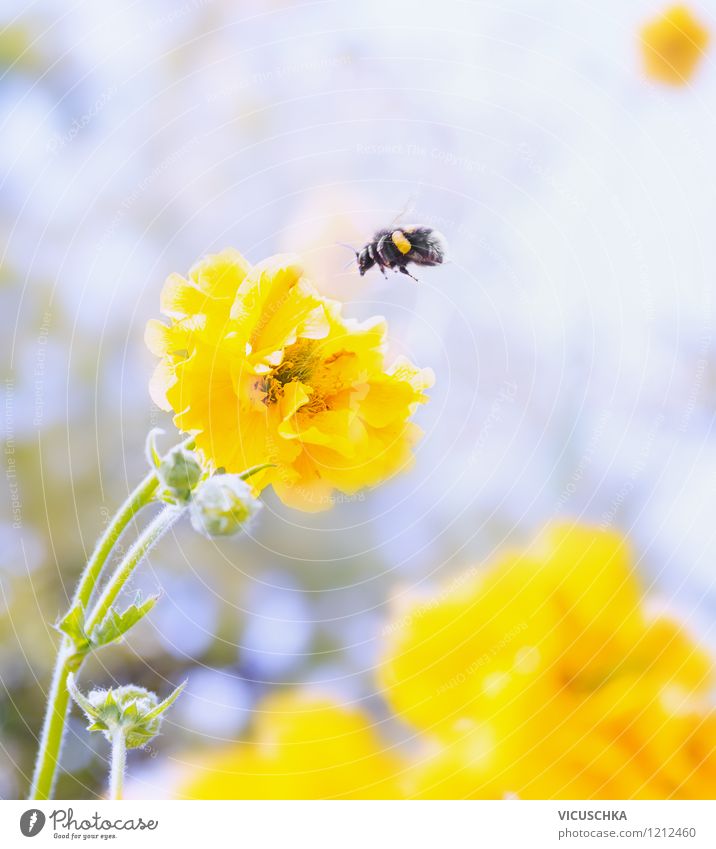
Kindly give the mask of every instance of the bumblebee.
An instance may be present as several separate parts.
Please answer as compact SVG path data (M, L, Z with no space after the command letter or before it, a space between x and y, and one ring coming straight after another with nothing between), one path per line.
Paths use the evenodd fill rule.
M423 266L433 266L442 264L446 258L446 245L443 235L429 227L416 227L398 228L400 229L382 229L376 232L372 240L356 254L359 272L362 277L375 264L386 277L386 268L398 271L417 281L407 268L410 263Z

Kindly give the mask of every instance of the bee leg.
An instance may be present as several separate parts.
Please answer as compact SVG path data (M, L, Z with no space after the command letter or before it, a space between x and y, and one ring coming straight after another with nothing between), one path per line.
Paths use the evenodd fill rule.
M399 266L399 268L400 272L408 276L416 282L419 282L418 278L417 278L409 272L405 266Z

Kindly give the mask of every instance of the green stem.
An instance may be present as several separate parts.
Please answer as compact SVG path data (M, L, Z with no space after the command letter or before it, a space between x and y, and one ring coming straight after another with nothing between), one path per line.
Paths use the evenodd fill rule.
M73 600L73 604L79 602L86 608L93 590L96 585L103 567L112 549L121 535L133 518L142 507L150 503L158 486L158 478L156 472L152 470L141 482L119 509L100 538L80 578Z
M111 761L110 765L109 796L110 800L118 800L122 799L125 768L126 766L126 744L124 732L121 728L117 728L112 735Z
M65 636L62 641L58 654L50 690L30 797L32 799L48 799L52 796L62 743L69 702L69 696L66 685L67 675L71 672L78 673L85 657L77 654L71 640ZM166 507L143 531L129 550L125 558L119 563L108 584L86 622L86 632L90 633L95 625L102 620L136 567L161 536L183 512L183 508Z
M154 498L159 482L156 470L151 470L120 507L100 538L80 578L72 603L79 602L86 608L107 559L118 539L136 514ZM189 450L195 445L195 437L189 437L177 446Z
M30 799L50 799L53 793L69 702L69 696L65 684L68 672L78 672L84 658L76 655L71 640L64 636L58 651L48 698L30 795ZM151 501L158 485L157 472L151 471L140 483L121 506L101 536L79 580L72 604L79 602L86 606L114 545L138 511Z
M44 800L52 797L63 738L69 702L65 681L69 672L78 672L85 658L77 655L69 638L63 637L59 647L52 678L29 798ZM86 608L114 545L137 513L146 505L152 501L159 483L156 471L152 470L139 484L121 506L101 536L79 580L73 599L73 605L78 602ZM194 445L194 438L190 437L180 444L189 450Z
M46 800L52 796L62 743L69 701L69 695L66 685L66 680L69 673L78 670L82 660L75 652L73 644L68 637L63 637L58 653L48 699L30 796L31 799Z
M108 582L98 601L87 616L85 629L88 634L103 620L115 600L138 565L163 534L179 517L184 512L184 507L166 506L142 532L130 548L126 556L118 565Z

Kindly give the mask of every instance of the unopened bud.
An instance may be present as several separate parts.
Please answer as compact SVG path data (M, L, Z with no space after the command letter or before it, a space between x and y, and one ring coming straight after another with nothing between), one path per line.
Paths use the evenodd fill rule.
M183 689L186 682L178 687L167 698L160 702L156 694L141 687L130 685L104 690L93 690L87 695L82 694L75 683L74 676L70 674L67 680L67 687L74 700L82 709L90 722L88 731L101 731L110 742L117 731L121 731L127 748L137 748L147 743L159 733L164 712L168 709Z
M206 480L195 490L190 506L191 522L195 530L208 536L229 536L242 531L261 508L261 502L255 498L250 487L240 476L232 474L217 474Z
M157 474L167 493L170 497L180 502L187 502L191 496L192 491L200 481L202 474L202 468L195 454L181 447L175 447L161 461L157 469Z

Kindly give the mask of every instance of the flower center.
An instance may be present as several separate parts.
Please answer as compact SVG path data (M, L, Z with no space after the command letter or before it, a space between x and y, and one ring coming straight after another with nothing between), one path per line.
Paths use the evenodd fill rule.
M282 395L284 386L295 381L308 383L320 358L315 341L303 339L286 348L282 362L265 378L264 387L266 394L265 403L275 403Z

